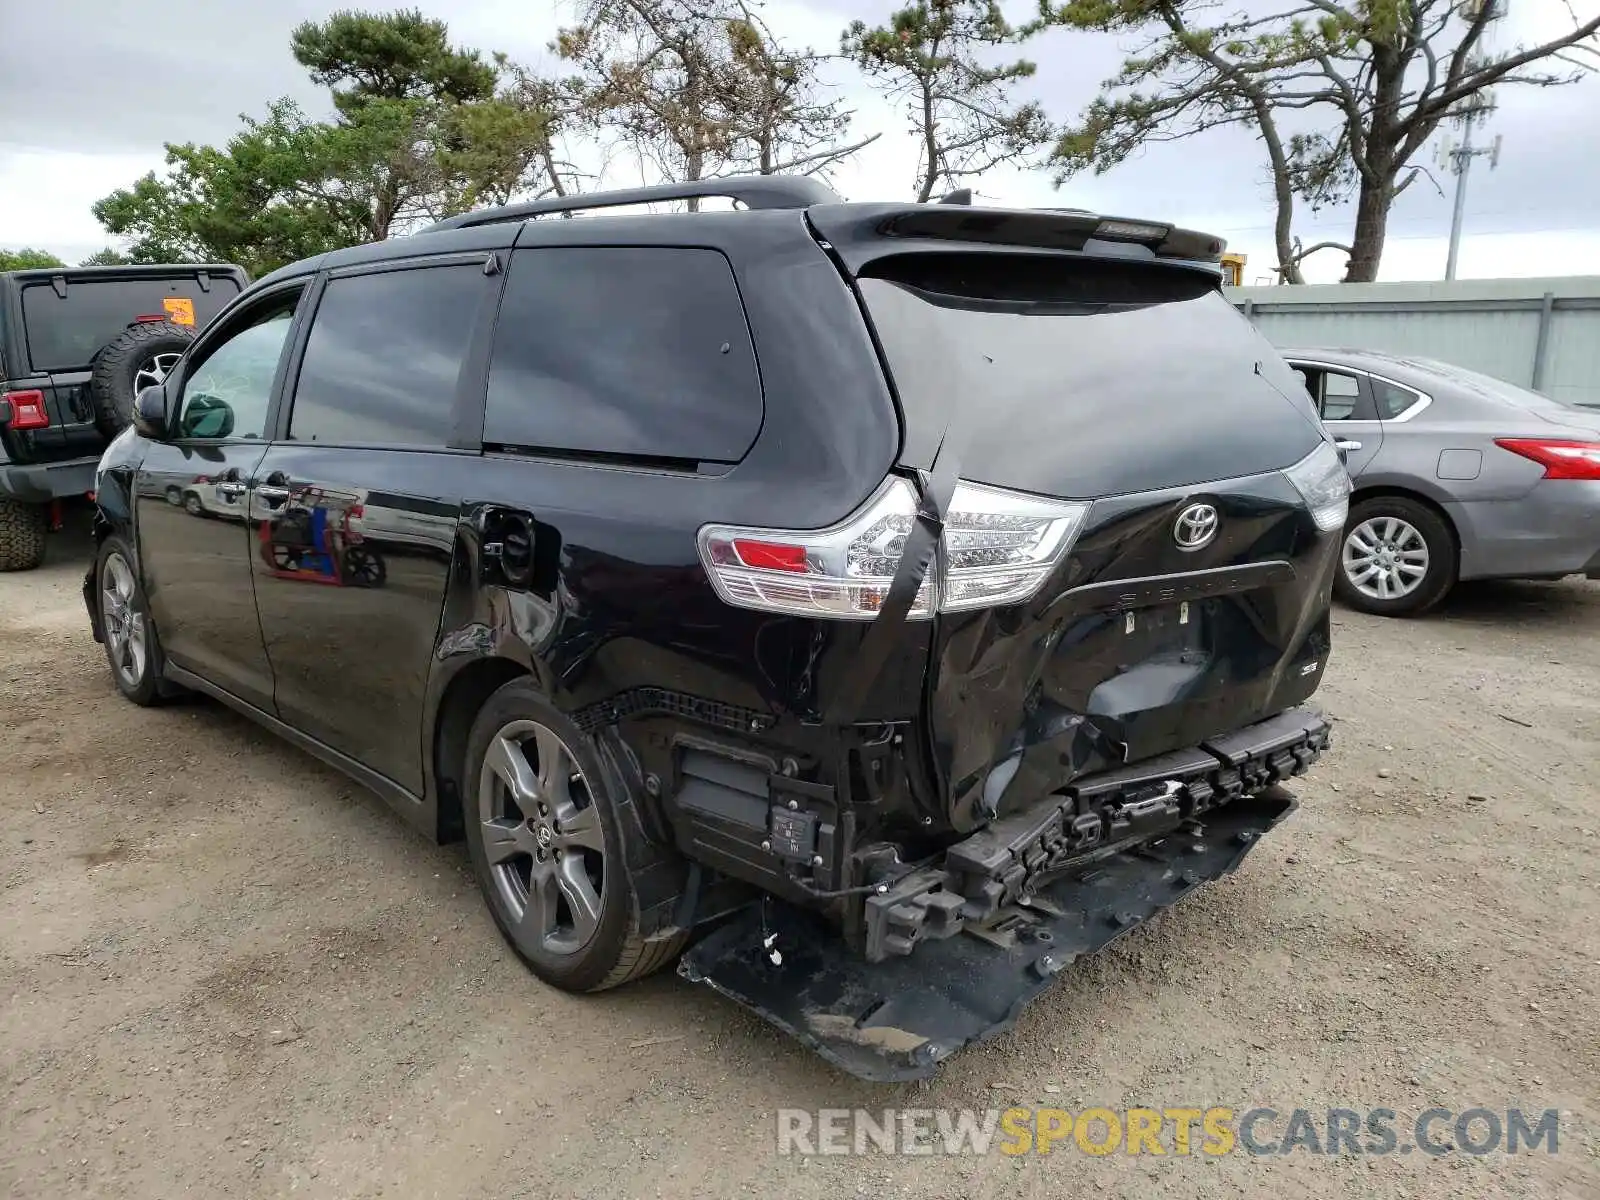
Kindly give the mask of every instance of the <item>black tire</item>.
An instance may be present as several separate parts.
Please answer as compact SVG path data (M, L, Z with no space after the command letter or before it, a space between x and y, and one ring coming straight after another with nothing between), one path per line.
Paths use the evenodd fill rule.
M638 931L632 882L627 872L611 778L604 770L590 739L547 701L530 678L520 678L501 687L486 702L474 722L468 741L463 778L463 811L466 840L474 872L490 912L503 937L532 972L546 982L569 992L599 992L649 974L675 961L687 940L685 934L647 940ZM583 799L594 808L603 841L604 868L599 893L599 917L593 933L578 948L557 954L549 950L511 907L489 861L480 791L488 749L504 728L524 722L534 723L557 736L581 775ZM572 786L578 786L579 775L572 775Z
M158 355L182 354L192 340L192 335L182 327L166 322L147 322L131 326L100 350L94 360L89 390L97 427L107 439L114 437L130 423L139 388L135 380L140 371Z
M347 547L343 557L343 573L346 581L353 586L368 587L382 587L387 577L385 561L377 552L363 545Z
M1335 577L1334 593L1347 605L1362 612L1391 617L1413 617L1423 615L1441 602L1456 584L1459 567L1459 547L1454 532L1447 521L1431 506L1405 496L1379 496L1360 501L1352 506L1341 542L1340 564ZM1427 550L1427 565L1419 583L1403 595L1385 598L1364 593L1351 578L1349 562L1352 537L1368 522L1390 518L1409 526L1419 535Z
M150 618L142 586L139 581L132 552L122 537L113 535L101 544L96 561L95 598L105 649L113 680L120 692L133 703L143 706L155 705L172 696L178 689L162 680L164 661L154 623ZM109 611L107 592L114 559L119 559L129 572L130 592L126 600L126 610L140 620L144 633L142 662L137 672L131 676L127 669L128 660L114 635L118 615Z
M26 503L7 497L0 497L0 572L23 571L37 568L44 561L47 527L47 512L44 506Z

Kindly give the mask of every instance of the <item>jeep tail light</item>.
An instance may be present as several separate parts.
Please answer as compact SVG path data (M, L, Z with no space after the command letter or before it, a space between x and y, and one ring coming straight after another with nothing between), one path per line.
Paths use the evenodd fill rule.
M1587 442L1568 440L1502 438L1495 441L1498 446L1538 463L1545 468L1544 479L1600 480L1600 442Z
M13 430L24 431L48 427L50 423L43 392L38 389L5 393L4 400L9 408L9 422Z
M729 526L705 526L699 533L700 555L720 596L738 606L801 615L867 620L875 617L885 601L915 519L916 496L908 480L891 477L855 514L834 527L819 531L781 531ZM934 610L951 611L1022 602L1033 597L1070 548L1087 515L1088 504L1054 500L962 481L954 489L943 533L943 570L940 578L924 577L909 614L913 618L928 618Z

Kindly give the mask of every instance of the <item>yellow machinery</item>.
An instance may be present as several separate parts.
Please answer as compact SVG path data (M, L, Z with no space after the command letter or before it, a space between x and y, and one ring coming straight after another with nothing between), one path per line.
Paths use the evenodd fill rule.
M1232 253L1226 252L1221 255L1221 262L1224 284L1228 286L1241 286L1243 282L1243 275L1247 260L1247 255L1240 253Z

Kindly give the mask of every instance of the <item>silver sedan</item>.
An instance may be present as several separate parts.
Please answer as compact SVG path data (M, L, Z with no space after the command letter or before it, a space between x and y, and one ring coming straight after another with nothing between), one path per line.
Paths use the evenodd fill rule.
M1328 349L1281 352L1303 381L1320 416L1343 450L1355 486L1335 590L1346 603L1363 611L1396 616L1417 615L1439 603L1458 580L1492 578L1556 579L1577 573L1600 579L1600 411L1572 406L1493 378L1436 361L1370 352Z

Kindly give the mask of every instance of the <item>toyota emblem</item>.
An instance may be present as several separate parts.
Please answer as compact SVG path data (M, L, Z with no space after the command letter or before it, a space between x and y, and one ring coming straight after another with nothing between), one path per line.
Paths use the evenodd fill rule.
M1181 551L1197 551L1210 544L1216 535L1219 523L1219 516L1214 506L1202 502L1187 506L1178 516L1173 527L1174 541Z

